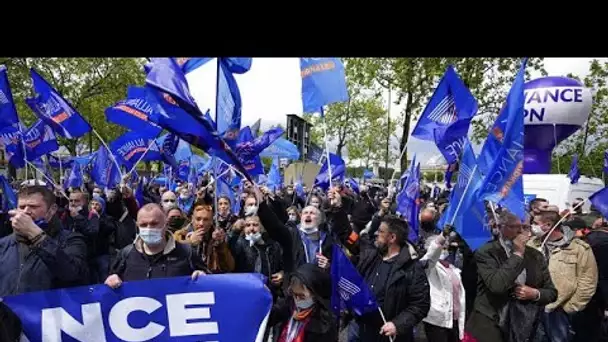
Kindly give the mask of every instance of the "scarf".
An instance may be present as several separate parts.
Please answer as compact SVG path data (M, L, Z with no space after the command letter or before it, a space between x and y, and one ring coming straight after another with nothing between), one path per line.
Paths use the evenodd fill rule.
M279 337L278 342L303 342L305 335L305 329L307 325L310 321L310 317L314 307L305 310L299 311L295 310L292 316L289 321L285 326L282 331Z

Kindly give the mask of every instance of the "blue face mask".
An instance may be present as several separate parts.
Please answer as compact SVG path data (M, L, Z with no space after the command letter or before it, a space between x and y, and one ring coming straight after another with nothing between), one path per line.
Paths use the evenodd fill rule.
M311 298L306 298L308 299L300 300L296 300L294 299L296 307L300 310L305 310L313 306L314 304L314 300Z
M44 231L48 230L49 224L45 218L41 218L41 219L34 220L34 224L35 224L41 229Z
M139 227L139 235L140 237L146 245L158 245L162 242L163 236L162 234L162 230L158 229L144 228Z

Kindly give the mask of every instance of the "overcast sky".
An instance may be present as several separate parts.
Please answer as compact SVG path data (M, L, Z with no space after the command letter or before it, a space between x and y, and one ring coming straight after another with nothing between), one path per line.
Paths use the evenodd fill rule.
M302 115L301 82L298 58L254 58L251 70L245 74L236 76L242 98L242 126L249 125L262 117L262 130L278 123L285 125L286 119L285 114L293 114ZM215 84L216 62L211 62L187 75L191 91L199 106L203 111L208 108L215 109ZM544 63L549 76L564 76L570 73L583 77L588 73L588 67L592 58L545 58ZM429 163L437 159L439 152L432 142L420 141L414 138L408 146L408 155L416 154L418 160ZM396 116L401 112L403 105L396 105L392 104L390 109L391 117ZM384 102L387 103L387 92L384 96ZM541 75L533 74L533 78Z

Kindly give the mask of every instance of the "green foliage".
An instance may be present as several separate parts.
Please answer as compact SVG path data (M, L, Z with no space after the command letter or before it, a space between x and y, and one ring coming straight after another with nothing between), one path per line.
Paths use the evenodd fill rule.
M432 182L436 181L440 183L444 182L445 172L437 171L427 171L422 173L423 179L428 182Z
M405 107L401 115L399 126L402 132L406 132L400 140L400 151L404 148L409 137L410 124L421 114L440 78L444 73L448 65L452 64L479 103L478 118L473 123L474 140L479 141L485 137L489 128L494 121L503 103L507 93L521 62L521 58L346 58L347 75L352 75L352 80L362 87L373 90L378 94L384 89L390 89L397 94L396 105L405 101ZM527 70L539 70L544 74L542 58L530 58ZM407 153L401 159L401 170L405 169L407 165Z
M579 154L579 166L582 175L593 177L602 177L604 153L608 148L608 141L605 133L608 128L608 85L606 80L608 79L608 62L601 63L597 60L593 60L590 64L589 73L583 81L586 87L590 88L593 98L593 102L590 115L587 123L581 129L564 141L553 151L552 168L552 173L558 173L567 174L574 154ZM577 75L568 75L568 76L581 80Z
M30 125L36 120L35 115L24 102L24 98L34 96L30 75L29 68L33 68L43 76L54 88L58 90L107 142L113 140L125 131L122 127L108 123L105 118L104 109L125 97L128 85L142 85L146 79L143 70L144 58L8 58L4 59L0 58L0 64L5 64L8 69L8 73L13 95L20 118L25 124ZM65 145L74 156L78 139L67 140L60 138L60 144ZM81 138L92 142L95 150L99 143L98 139L85 136Z

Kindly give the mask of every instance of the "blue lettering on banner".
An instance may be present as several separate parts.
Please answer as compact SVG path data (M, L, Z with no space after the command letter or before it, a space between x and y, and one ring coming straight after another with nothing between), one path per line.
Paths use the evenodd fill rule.
M544 107L540 109L540 113L533 108L529 109L524 109L524 121L525 121L527 117L529 122L534 122L535 117L537 119L536 120L540 122L544 121L545 112L545 108Z
M525 105L533 104L545 104L549 102L556 103L560 102L569 103L573 102L578 103L583 102L583 88L554 88L550 89L533 89L525 91ZM546 108L542 106L540 109L536 108L524 109L524 116L529 123L538 122L543 122L545 118Z
M252 342L262 339L273 298L265 287L261 276L257 274L204 275L194 282L188 277L165 278L124 283L119 289L113 290L104 285L28 293L17 296L5 297L4 301L21 319L26 337L31 341L53 342L66 340L85 341L236 341Z

